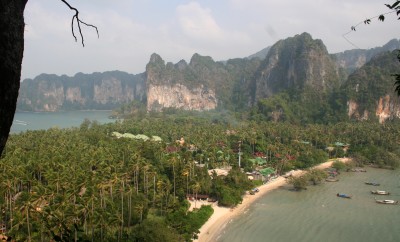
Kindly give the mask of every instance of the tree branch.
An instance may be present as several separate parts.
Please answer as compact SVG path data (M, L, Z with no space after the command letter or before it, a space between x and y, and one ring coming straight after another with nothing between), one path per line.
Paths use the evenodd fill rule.
M371 18L367 18L366 20L360 22L355 25L351 26L351 30L343 34L342 37L350 44L355 47L359 49L359 47L350 41L346 36L356 30L357 27L362 24L370 24L372 19L374 19L378 18L378 20L383 22L385 19L385 15L396 13L399 17L400 13L400 0L396 0L392 5L388 4L385 4L385 6L392 10L391 11L384 13L378 15Z
M72 18L71 25L72 34L76 42L77 40L77 38L75 34L74 26L74 22L76 22L78 27L79 33L81 37L81 41L84 48L85 45L84 44L84 38L82 33L81 24L83 24L89 27L95 28L99 39L99 35L98 28L95 26L82 21L79 17L79 11L75 8L70 5L66 0L60 0L64 3L72 10L76 12L75 13Z

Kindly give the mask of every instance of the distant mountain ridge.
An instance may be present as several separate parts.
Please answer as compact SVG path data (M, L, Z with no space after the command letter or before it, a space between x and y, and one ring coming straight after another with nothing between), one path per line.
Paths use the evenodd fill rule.
M337 101L332 101L332 94L341 96L341 113L347 113L350 118L359 118L363 115L352 115L342 107L351 104L350 94L345 88L354 88L350 84L355 75L351 75L372 60L376 63L375 56L400 48L400 40L391 40L386 45L368 50L351 50L335 54L329 54L322 40L314 39L307 33L303 33L280 41L246 58L238 58L225 61L214 61L211 57L194 54L188 64L184 59L175 64L165 61L157 54L152 55L144 73L134 75L118 71L88 74L79 73L73 77L42 74L35 78L25 80L21 83L20 96L18 102L18 110L43 111L53 111L69 109L110 109L134 101L141 102L146 105L148 111L161 111L165 108L175 108L189 110L202 110L225 109L238 111L256 107L261 102L269 107L263 111L282 115L272 115L278 120L283 117L289 118L295 112L281 106L296 104L311 109L313 96L320 103L325 103L332 114L338 108ZM283 93L290 96L272 105L274 98ZM373 96L375 104L380 102L378 96ZM376 109L372 101L368 110ZM328 115L325 111L316 116ZM363 101L358 99L359 107ZM377 90L368 90L374 94ZM393 93L386 94L393 97Z
M17 110L28 111L45 111L74 110L101 109L99 110L112 109L118 107L123 104L136 100L145 101L145 82L143 74L134 75L119 71L108 71L108 72L88 74L78 73L74 77L69 77L65 75L61 76L50 74L42 74L32 79L25 79L21 84L18 100Z
M370 49L357 49L349 50L342 52L334 54L333 55L336 59L336 64L340 67L344 68L347 74L350 74L357 69L361 67L371 60L375 56L380 53L390 51L390 52L397 49L400 49L400 40L396 39L392 39L386 44L381 47L377 47Z

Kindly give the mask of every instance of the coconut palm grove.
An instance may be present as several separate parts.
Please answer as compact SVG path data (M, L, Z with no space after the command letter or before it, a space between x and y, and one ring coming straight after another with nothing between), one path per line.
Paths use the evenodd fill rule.
M140 118L132 118L105 124L87 120L75 128L28 131L11 135L0 160L2 175L0 186L1 222L1 234L17 241L190 241L196 238L199 229L213 213L211 205L189 211L188 198L205 197L217 201L220 206L233 207L240 202L244 193L262 184L268 177L259 172L266 169L280 175L294 169L307 169L330 158L351 157L358 166L367 165L392 169L398 167L400 151L397 147L400 128L398 122L388 122L383 125L376 122L344 122L332 124L314 124L302 125L294 123L242 120L226 116L214 116L204 113L177 111L172 114L162 113L152 113ZM228 174L224 176L212 171L216 168L229 169ZM250 174L262 174L260 179L247 179ZM315 181L315 177L309 177L309 181Z

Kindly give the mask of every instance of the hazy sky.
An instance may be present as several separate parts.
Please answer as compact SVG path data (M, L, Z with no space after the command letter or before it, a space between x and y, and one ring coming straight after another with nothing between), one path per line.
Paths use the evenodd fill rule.
M350 31L351 26L356 25L364 20L391 11L383 4L395 2L392 0L228 0L199 0L195 1L175 0L69 0L70 4L79 9L81 20L97 26L100 36L98 40L95 30L89 27L82 26L85 40L85 48L79 41L75 42L71 33L71 20L74 13L60 0L29 0L25 10L25 48L22 72L22 78L33 78L42 73L73 75L78 72L87 73L120 70L134 74L143 73L152 53L157 53L167 62L175 63L182 59L189 61L194 53L210 56L216 61L248 56L282 39L306 32L310 33L314 39L321 39L331 54L358 47L364 49L383 45L393 38L399 38L400 22L395 14L388 14L384 23L374 18L369 26L362 24L346 36L355 46L346 41L342 35Z

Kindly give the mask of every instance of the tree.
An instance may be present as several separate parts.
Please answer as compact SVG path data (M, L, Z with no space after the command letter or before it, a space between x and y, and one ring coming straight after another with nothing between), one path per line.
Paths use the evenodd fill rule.
M293 185L294 190L298 191L302 190L306 190L307 188L308 183L308 179L307 175L303 175L296 177L292 176L288 178L288 183Z
M27 0L17 0L13 1L0 1L0 31L1 35L0 42L0 73L2 73L2 80L0 83L1 96L0 94L0 154L1 154L5 146L11 126L13 121L20 84L21 68L24 46L24 27L25 27L23 14Z
M324 170L316 169L312 169L308 172L309 180L313 183L311 184L316 185L320 183L329 176L328 175Z
M10 130L14 117L20 84L21 73L21 69L24 47L24 29L25 25L24 20L24 12L26 4L29 0L15 0L11 1L0 1L0 73L2 73L2 80L0 84L0 155L1 155L7 141ZM72 34L77 42L77 38L75 34L74 25L77 25L81 40L82 45L84 46L84 40L81 29L81 24L95 28L98 35L97 27L82 21L79 17L79 11L73 7L65 0L60 0L64 3L72 10L75 12L72 18L71 24Z
M169 227L164 221L157 219L146 219L143 223L136 225L132 233L132 241L156 241L165 242L176 241L180 241L179 236L176 231Z

